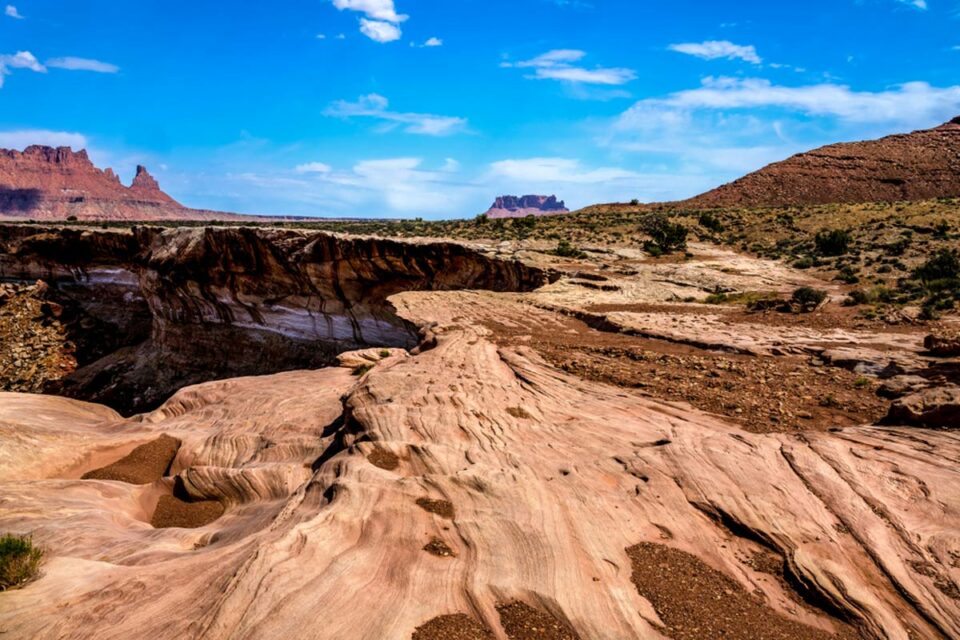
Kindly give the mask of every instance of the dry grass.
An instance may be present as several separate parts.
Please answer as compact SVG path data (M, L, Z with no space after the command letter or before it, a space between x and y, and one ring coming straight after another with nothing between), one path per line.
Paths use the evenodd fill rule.
M43 558L43 550L33 545L30 537L6 534L0 537L0 591L21 587L35 578L39 572L39 568Z

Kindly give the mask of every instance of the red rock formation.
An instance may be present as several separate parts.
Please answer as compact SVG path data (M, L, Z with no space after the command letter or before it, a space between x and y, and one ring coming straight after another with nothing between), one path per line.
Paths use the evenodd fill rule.
M160 190L159 185L143 166L138 166L136 177L130 187L125 187L111 169L102 170L95 167L84 150L74 151L68 147L55 148L35 145L28 147L22 152L14 150L0 150L0 218L62 220L74 215L79 219L118 220L135 220L229 218L233 215L188 209Z
M862 142L835 144L791 157L682 203L692 207L745 207L919 200L943 197L960 196L960 116L939 127Z
M528 195L520 197L508 195L497 197L490 209L484 215L490 218L511 218L524 217L530 215L540 216L547 215L556 215L569 212L563 201L558 201L555 195L547 196Z

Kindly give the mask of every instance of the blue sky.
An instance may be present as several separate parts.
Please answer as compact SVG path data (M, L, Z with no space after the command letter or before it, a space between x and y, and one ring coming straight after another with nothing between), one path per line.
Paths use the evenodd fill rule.
M0 147L20 148L31 143L85 146L100 166L111 166L129 181L138 162L147 165L166 191L189 206L242 212L363 217L458 217L479 214L498 194L554 193L573 207L611 200L664 200L690 196L796 152L822 144L933 126L960 114L960 0L812 0L805 2L602 0L290 0L268 3L150 0L122 4L112 0L0 0Z

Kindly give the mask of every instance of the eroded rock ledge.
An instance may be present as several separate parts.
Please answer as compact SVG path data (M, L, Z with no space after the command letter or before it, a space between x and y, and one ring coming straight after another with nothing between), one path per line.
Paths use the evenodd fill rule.
M77 342L80 368L51 389L63 395L105 403L126 413L155 407L178 388L212 379L330 365L336 353L372 346L416 347L417 329L397 315L386 297L405 290L489 289L496 291L527 291L547 283L547 273L520 263L487 257L459 244L442 242L402 242L371 238L345 237L323 233L249 228L135 228L131 231L88 230L0 225L0 279L50 282L54 297L72 311L72 339Z

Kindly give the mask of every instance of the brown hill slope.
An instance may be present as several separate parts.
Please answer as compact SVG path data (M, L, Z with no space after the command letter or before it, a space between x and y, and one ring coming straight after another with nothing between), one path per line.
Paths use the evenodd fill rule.
M130 187L124 186L112 169L101 170L94 166L84 149L75 152L69 147L52 147L33 145L21 152L14 150L0 150L0 218L62 220L75 215L78 219L99 220L154 220L230 218L234 215L186 208L161 190L157 182L143 166L138 166L136 175Z
M960 195L960 116L937 128L890 136L878 140L830 145L775 163L723 186L683 202L686 207L743 207L920 200Z

